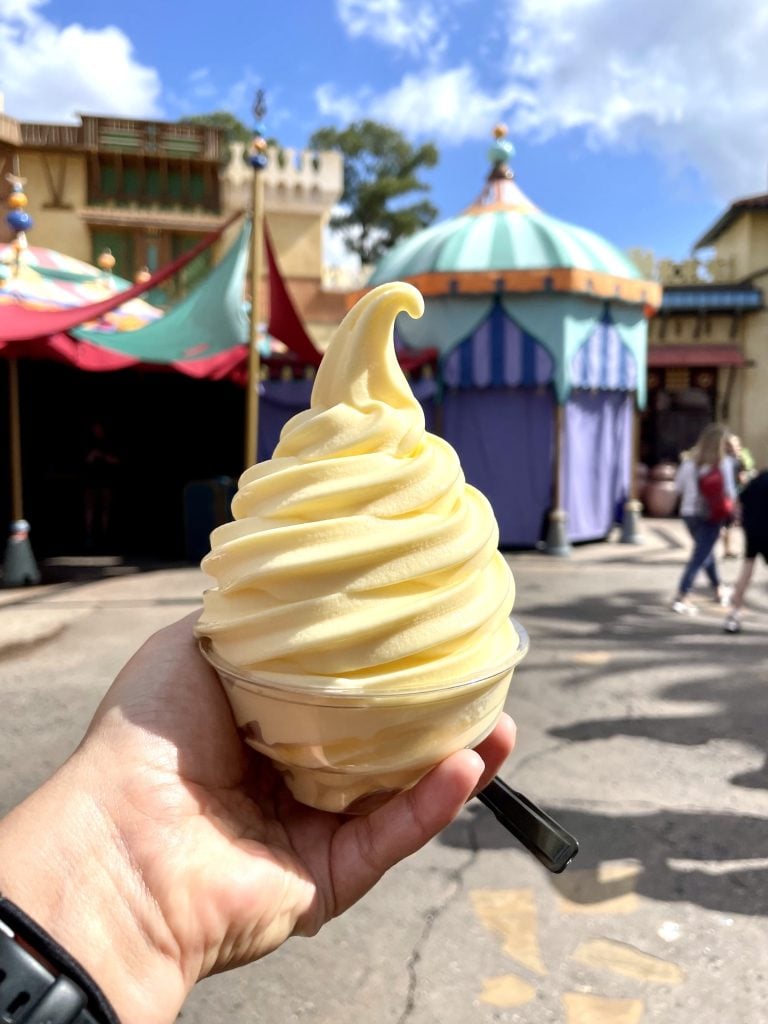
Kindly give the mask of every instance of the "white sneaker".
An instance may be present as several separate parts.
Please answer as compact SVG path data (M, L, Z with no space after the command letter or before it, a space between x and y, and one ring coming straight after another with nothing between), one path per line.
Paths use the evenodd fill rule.
M733 587L722 585L719 589L716 595L716 600L721 607L726 608L730 606L733 593Z
M742 631L742 627L740 618L732 613L726 619L723 625L724 632L732 634L737 634Z
M672 605L672 609L675 613L685 615L694 616L698 615L699 611L697 607L689 601L682 599L676 599Z

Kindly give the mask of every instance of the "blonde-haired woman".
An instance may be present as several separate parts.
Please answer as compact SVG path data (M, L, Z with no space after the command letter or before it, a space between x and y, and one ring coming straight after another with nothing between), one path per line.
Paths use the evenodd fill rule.
M719 424L710 424L702 432L695 446L689 451L679 467L675 484L681 496L680 512L694 540L694 547L679 584L678 593L673 603L673 610L680 614L696 615L698 611L696 605L690 601L689 594L699 570L705 570L715 591L716 598L721 605L727 606L730 598L730 588L724 587L720 579L714 555L714 548L726 519L712 519L700 491L700 480L714 467L720 468L725 496L735 503L736 491L733 461L727 454L727 444L730 433L726 427Z

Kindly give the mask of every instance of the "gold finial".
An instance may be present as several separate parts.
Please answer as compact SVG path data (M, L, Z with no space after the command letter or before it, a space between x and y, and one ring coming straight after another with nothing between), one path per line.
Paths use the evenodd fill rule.
M106 248L98 255L97 263L100 269L107 273L111 272L115 265L116 261L111 249Z
M508 132L508 126L501 122L500 122L495 125L493 129L493 133L494 137L498 140L503 138L507 136Z

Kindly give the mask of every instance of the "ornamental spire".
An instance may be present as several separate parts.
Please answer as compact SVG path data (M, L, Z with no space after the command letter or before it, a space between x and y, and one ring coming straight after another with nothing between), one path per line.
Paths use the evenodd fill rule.
M497 123L493 130L494 142L487 154L492 165L487 177L488 182L500 180L514 180L514 173L510 167L508 161L515 153L514 145L507 139L508 127L502 123Z
M11 191L6 201L9 210L6 216L6 222L14 233L14 239L12 243L15 255L14 264L14 273L18 273L22 252L28 248L26 233L33 227L33 219L26 211L28 199L23 189L27 180L15 174L10 173L5 176L11 187Z
M537 208L517 186L514 173L508 163L515 153L515 146L507 139L508 129L504 123L497 123L493 129L494 142L487 152L491 167L486 177L484 186L480 195L464 212L465 215L477 215L494 211L517 211L521 213L531 213Z

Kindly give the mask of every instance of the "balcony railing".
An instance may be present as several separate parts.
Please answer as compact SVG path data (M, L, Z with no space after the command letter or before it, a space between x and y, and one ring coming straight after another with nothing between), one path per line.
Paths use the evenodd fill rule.
M30 147L65 149L78 148L82 147L82 127L78 125L70 125L39 123L21 122L21 139L22 145Z
M83 116L81 125L68 125L21 122L22 145L33 147L63 149L86 149L97 152L119 152L145 156L158 156L173 159L188 159L219 162L224 154L224 134L220 129L201 125Z

